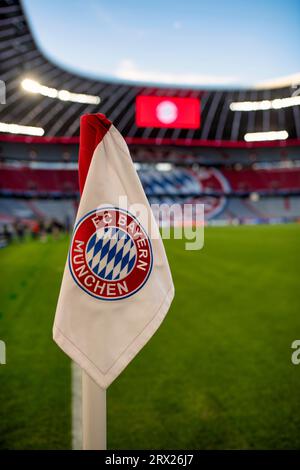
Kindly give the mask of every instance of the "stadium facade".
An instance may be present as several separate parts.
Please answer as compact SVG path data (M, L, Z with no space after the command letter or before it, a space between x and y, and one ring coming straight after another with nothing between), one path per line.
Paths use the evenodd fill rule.
M218 224L232 223L286 222L300 219L300 121L299 96L292 87L261 89L197 89L149 86L90 79L63 69L48 59L38 46L32 34L22 4L17 0L1 0L0 5L0 47L1 51L0 78L5 86L0 107L0 151L1 165L0 188L0 220L2 224L11 224L17 219L29 224L38 219L57 219L60 223L74 218L78 196L77 165L80 116L86 113L104 113L120 131L127 141L149 200L153 203L204 203L207 222ZM141 97L195 99L199 100L200 125L192 127L172 127L168 124L143 126L138 125L136 102Z

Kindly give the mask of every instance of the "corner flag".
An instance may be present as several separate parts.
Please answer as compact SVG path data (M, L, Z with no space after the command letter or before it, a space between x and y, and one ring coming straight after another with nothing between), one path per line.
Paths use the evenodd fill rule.
M174 288L166 255L156 222L131 159L127 145L118 131L103 114L84 115L81 119L79 164L79 175L81 198L60 291L53 330L54 340L100 387L106 389L136 355L155 332L167 313L174 296Z

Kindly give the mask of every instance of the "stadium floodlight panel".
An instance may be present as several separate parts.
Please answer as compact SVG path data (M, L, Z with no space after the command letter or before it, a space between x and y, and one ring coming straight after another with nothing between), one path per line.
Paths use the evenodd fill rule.
M288 138L288 133L285 129L280 131L259 132L250 133L246 133L244 137L245 141L248 142L263 141L284 140Z
M231 111L255 111L260 110L279 109L294 106L300 105L300 96L292 96L290 97L273 99L273 100L252 101L232 102L229 106Z
M22 79L21 85L24 90L30 93L39 94L50 98L57 99L63 101L67 101L88 104L99 104L101 100L99 96L91 95L83 93L74 93L64 89L60 90L42 85L38 81L28 78Z
M40 127L28 126L11 123L10 124L6 123L0 122L0 132L6 133L19 134L29 135L36 136L43 136L44 134L44 129Z

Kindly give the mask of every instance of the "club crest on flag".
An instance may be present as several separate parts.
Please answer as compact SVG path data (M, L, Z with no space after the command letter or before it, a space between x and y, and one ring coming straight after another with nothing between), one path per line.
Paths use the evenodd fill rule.
M114 207L102 207L88 213L80 219L75 228L69 253L69 269L76 284L88 294L98 299L105 300L117 300L127 298L138 292L146 283L150 275L153 263L153 257L151 243L148 235L135 216L128 211Z

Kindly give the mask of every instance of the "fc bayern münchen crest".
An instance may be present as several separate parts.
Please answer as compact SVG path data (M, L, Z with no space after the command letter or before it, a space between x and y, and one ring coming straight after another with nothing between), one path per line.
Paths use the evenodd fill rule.
M151 271L153 262L153 257L150 239L141 225L134 215L127 211L116 207L105 207L96 209L86 214L76 225L69 253L69 268L74 280L81 289L95 298L105 300L117 300L126 298L133 295L141 289L147 281Z

